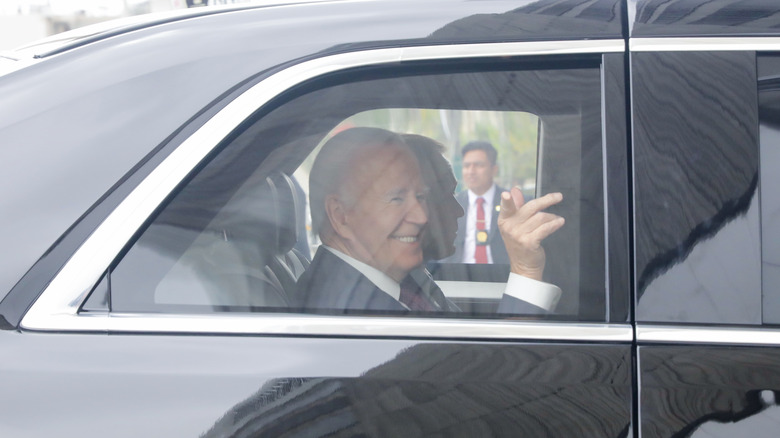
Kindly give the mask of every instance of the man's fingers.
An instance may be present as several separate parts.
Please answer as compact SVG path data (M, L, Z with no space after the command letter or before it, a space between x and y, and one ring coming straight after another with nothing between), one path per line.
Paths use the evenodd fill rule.
M562 194L557 192L548 194L542 197L524 203L522 194L516 186L511 192L503 192L501 198L501 211L499 219L499 227L505 227L501 231L514 239L523 240L534 246L562 227L565 222L564 218L551 213L544 212L545 209L562 201Z
M540 198L534 199L524 203L522 192L516 187L510 192L503 192L501 196L501 208L500 219L507 219L517 214L518 220L525 221L547 208L562 201L562 194L557 192L548 194Z
M519 187L515 186L509 191L502 192L501 197L501 209L500 216L509 217L515 214L525 203L524 197Z
M557 192L553 192L530 201L525 204L525 209L531 209L535 211L540 211L545 209L562 201L563 198L561 193Z
M522 222L519 226L518 231L523 232L532 232L536 229L548 223L553 222L561 217L552 213L540 212Z
M565 222L564 218L553 214L540 212L509 230L510 235L514 235L518 239L523 237L527 238L529 242L540 242L563 226Z
M525 200L521 190L519 186L515 186L510 189L510 192L513 202L518 210L525 204Z
M516 213L517 209L515 204L510 193L505 191L501 193L501 210L499 213L499 217L510 217Z
M561 202L563 198L561 193L555 192L557 193L550 193L542 197L534 199L526 203L520 211L523 219L527 218L535 214Z
M565 219L559 216L551 215L552 217L551 219L544 222L535 228L532 233L534 240L540 242L549 236L562 227L565 223Z

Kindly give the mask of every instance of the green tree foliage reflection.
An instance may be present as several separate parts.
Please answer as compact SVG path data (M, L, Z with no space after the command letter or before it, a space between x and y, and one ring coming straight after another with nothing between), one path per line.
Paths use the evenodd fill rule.
M336 130L357 126L379 127L402 133L412 133L424 135L440 141L448 148L447 157L452 162L457 178L461 181L461 163L460 148L466 143L473 140L490 141L498 151L499 176L497 183L505 187L520 185L527 197L533 196L535 187L539 122L538 117L532 114L523 112L459 111L403 108L375 110L358 114L344 121Z

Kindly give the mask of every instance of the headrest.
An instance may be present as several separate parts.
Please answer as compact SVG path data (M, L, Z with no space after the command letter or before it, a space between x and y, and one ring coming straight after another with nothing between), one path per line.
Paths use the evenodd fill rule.
M257 245L260 254L265 257L271 257L289 252L297 242L298 220L298 209L303 207L301 197L294 181L290 176L280 172L275 172L264 177L260 175L252 178L244 184L228 203L221 208L219 214L209 225L207 230L229 241L241 241Z
M276 172L268 176L265 181L271 203L266 205L261 205L261 215L270 218L268 222L275 225L275 234L269 242L262 238L263 243L270 244L275 248L277 254L285 254L293 248L298 239L298 227L299 219L297 213L302 201L296 189L295 183L290 176L280 172ZM271 233L271 229L266 231Z

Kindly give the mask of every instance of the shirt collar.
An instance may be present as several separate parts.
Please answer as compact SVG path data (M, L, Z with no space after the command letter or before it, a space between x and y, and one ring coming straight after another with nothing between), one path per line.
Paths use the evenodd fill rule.
M492 207L493 199L495 194L496 188L495 182L484 194L480 195L476 195L473 191L469 189L468 192L469 205L472 206L476 204L477 198L481 197L485 199L485 203L490 207Z
M376 286L396 300L399 300L400 294L400 284L381 271L346 254L329 246L323 244L322 246L351 266L357 270Z

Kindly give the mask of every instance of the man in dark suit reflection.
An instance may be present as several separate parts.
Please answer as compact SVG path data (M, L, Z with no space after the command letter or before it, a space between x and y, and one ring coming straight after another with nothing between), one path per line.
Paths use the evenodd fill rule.
M294 302L305 311L324 310L344 312L365 311L458 311L429 277L409 274L418 273L423 261L423 242L429 227L429 188L423 181L418 160L402 137L392 132L374 128L353 128L336 135L324 145L313 166L310 178L310 200L313 227L323 242L309 268L300 278ZM561 293L557 287L540 281L544 266L544 252L540 245L542 240L563 225L563 219L541 211L561 200L560 194L551 194L524 205L519 189L502 195L502 212L499 224L513 244L507 248L513 252L510 278L498 311L503 313L541 314L551 310Z
M509 264L509 257L504 242L498 229L498 219L501 203L501 194L507 190L497 186L494 181L498 173L497 152L490 142L483 141L473 141L466 144L461 150L462 160L462 176L467 189L457 194L456 198L466 213L458 222L458 232L455 241L455 253L444 261L452 263Z

